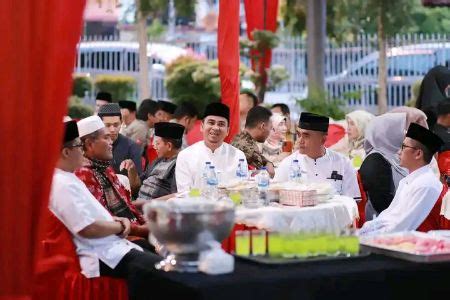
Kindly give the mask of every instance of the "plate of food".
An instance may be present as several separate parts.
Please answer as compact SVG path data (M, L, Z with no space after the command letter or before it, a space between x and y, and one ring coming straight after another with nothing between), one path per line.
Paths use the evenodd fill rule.
M361 246L372 252L394 257L416 262L435 262L450 261L450 239L426 233L411 231L413 232L406 232L380 235L368 237L361 237L360 240Z

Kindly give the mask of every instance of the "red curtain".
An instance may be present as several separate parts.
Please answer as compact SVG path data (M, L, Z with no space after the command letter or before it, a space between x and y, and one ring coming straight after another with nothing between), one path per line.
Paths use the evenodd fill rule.
M218 51L219 69L221 84L221 94L222 102L230 107L230 132L226 140L228 142L232 140L234 136L239 132L239 102L238 100L240 88L239 71L240 58L239 53L239 0L227 0L220 1L218 27Z
M53 169L58 156L62 132L62 118L66 111L68 94L71 88L71 74L74 65L76 45L80 35L85 0L62 1L58 0L37 1L33 0L5 0L0 3L0 35L3 41L0 50L0 108L1 112L0 125L1 148L0 153L0 189L1 193L0 208L1 247L0 256L0 299L30 299L36 245L41 227L40 220L47 206Z
M276 31L277 27L278 0L244 0L245 8L245 12L247 27L247 35L250 40L254 39L253 38L252 34L255 29L260 30L268 30L274 32ZM262 80L265 82L267 80L267 76L265 70L270 67L271 61L272 52L269 50L264 53L264 57L263 61L259 66L260 71L263 76ZM254 71L257 67L254 60L252 60L252 67Z

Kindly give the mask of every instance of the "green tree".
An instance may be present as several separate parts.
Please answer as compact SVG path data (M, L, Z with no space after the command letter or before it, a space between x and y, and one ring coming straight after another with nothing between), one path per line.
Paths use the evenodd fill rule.
M92 115L93 114L93 110L90 106L83 104L82 100L79 97L75 96L71 96L70 98L69 96L68 106L68 110L67 115L74 119L82 119Z
M411 27L413 23L411 12L414 6L414 1L408 0L343 0L335 7L335 18L337 22L344 20L352 25L351 29L354 33L366 31L376 25L377 40L379 56L378 65L378 112L381 114L387 112L387 39L391 36L404 30Z
M326 29L328 37L333 39L338 42L355 40L356 34L362 33L373 34L377 33L377 24L372 12L368 11L362 11L361 9L367 7L363 4L370 1L358 0L359 1L349 0L342 0L336 1L328 0L326 10ZM406 7L400 7L400 9L391 12L398 15L402 26L397 29L396 33L448 33L448 28L450 28L450 8L443 7L437 8L429 8L422 5L421 0L411 0L406 3ZM288 33L302 36L306 35L306 6L307 0L284 0L281 5L280 10L283 21L285 25L285 29Z
M150 16L153 20L160 19L165 11L167 11L170 1L164 0L136 0L137 14L137 25L139 48L139 82L140 98L147 98L151 96L151 88L150 84L147 54L148 35L147 34L147 20ZM195 10L195 0L170 0L174 2L175 8L179 16L188 16L193 14Z
M241 55L248 57L254 62L254 70L250 77L251 80L255 85L259 101L263 102L265 93L268 90L272 90L289 78L289 75L284 67L279 65L266 69L264 66L264 61L267 50L270 50L277 47L279 43L279 37L273 32L266 30L255 30L252 32L253 40L243 39L240 42L240 49Z
M212 102L217 102L220 98L221 91L219 73L217 60L212 61L200 60L191 56L183 56L178 58L166 67L166 74L165 83L169 97L177 104L185 101L193 104L200 112L204 111L206 105ZM241 63L239 72L241 79L245 78L248 71L247 67Z
M388 38L397 33L407 31L414 27L414 20L411 12L417 9L418 2L409 0L340 0L340 1L327 1L327 24L330 29L329 35L333 37L338 41L353 39L357 34L362 32L369 33L377 33L378 41L377 41L379 53L378 74L378 107L379 113L387 112L387 58L386 51ZM287 0L284 12L284 18L288 28L302 35L305 28L306 4L306 0ZM292 19L296 16L301 19L297 21ZM289 4L293 4L293 9L290 9Z

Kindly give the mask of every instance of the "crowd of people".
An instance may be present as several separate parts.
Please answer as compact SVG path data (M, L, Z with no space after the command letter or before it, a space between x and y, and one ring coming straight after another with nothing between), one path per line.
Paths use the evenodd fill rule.
M424 112L417 108L402 107L378 116L359 110L346 114L347 136L330 147L328 134L332 120L328 117L308 112L301 113L298 123L291 122L289 107L284 104L275 104L270 109L260 105L256 96L248 90L240 95L241 132L234 137L231 144L224 142L230 130L230 108L219 102L209 104L201 115L191 103L174 104L167 101L143 100L138 108L134 101L119 101L115 103L108 92L98 93L95 115L77 121L71 120L65 122L65 133L57 166L54 175L49 209L72 233L83 274L88 277L107 275L126 277L131 275L129 266L136 260L144 260L158 252L158 245L148 243L149 230L142 213L142 205L148 201L165 200L178 193L202 187L205 179L203 172L207 162L214 166L220 181L226 182L234 178L239 163L245 161L250 170L266 169L275 182L289 181L289 169L295 159L300 164L302 178L310 182L329 182L338 194L353 198L359 205L364 219L359 234L364 235L411 230L449 229L444 205L450 167L448 162L450 115L450 98L445 97ZM201 120L201 140L189 145L186 136L195 126L196 120ZM427 115L435 111L435 124L429 120ZM441 92L449 90L450 82Z

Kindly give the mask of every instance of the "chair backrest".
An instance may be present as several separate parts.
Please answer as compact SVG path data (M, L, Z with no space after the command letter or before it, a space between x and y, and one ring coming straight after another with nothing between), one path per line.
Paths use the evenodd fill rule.
M438 165L441 176L441 178L445 180L448 186L450 185L450 151L445 151L438 154Z
M359 215L359 220L357 224L357 228L361 228L365 222L366 219L365 214L365 208L368 200L367 199L367 194L365 190L364 189L360 173L361 172L357 171L357 179L360 192L361 196L361 200L357 203Z
M45 236L39 245L37 261L33 286L33 299L38 299L55 300L59 299L78 300L90 299L105 300L128 300L128 288L125 280L116 278L109 277L87 278L82 274L75 246L73 242L71 233L60 220L49 211L45 220L46 231Z
M422 223L416 230L419 231L423 232L427 232L431 230L436 230L443 229L442 226L443 222L442 217L440 214L442 206L443 200L443 199L448 191L448 187L444 184L441 193L432 209L426 218Z

